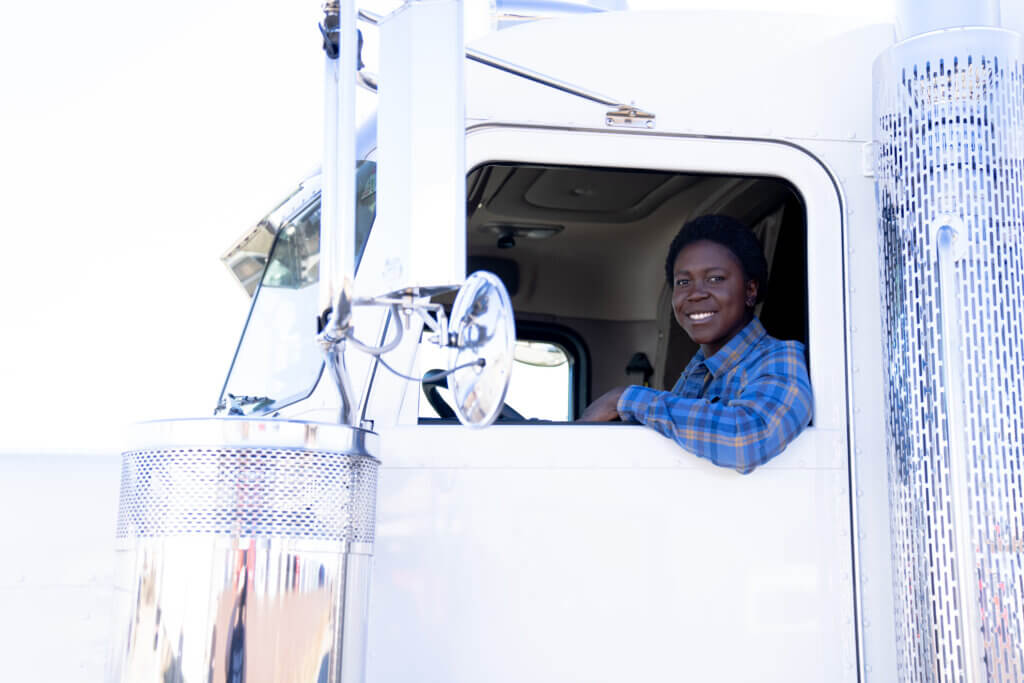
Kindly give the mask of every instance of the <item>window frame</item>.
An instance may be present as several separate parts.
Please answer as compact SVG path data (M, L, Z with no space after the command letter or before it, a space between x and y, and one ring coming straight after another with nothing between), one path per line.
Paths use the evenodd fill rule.
M320 213L322 209L322 194L319 174L302 182L299 189L282 202L274 211L276 212L294 200L298 201L282 218L277 226L255 289L252 294L244 325L237 342L213 414L233 415L231 401L227 400L230 385L257 306L264 288L273 289L280 287L265 282L276 253L289 226L314 212ZM354 276L358 276L366 248L377 222L376 203L376 181L377 165L374 159L356 160L356 207ZM308 387L288 396L262 404L256 404L254 409L243 415L277 415L280 411L309 399L321 385L325 367L324 361L320 358L318 368ZM319 250L322 243L322 225L320 216L316 219L318 238L316 278L305 284L300 288L319 287ZM367 187L372 181L373 207L366 209ZM315 311L309 325L317 324L318 319Z

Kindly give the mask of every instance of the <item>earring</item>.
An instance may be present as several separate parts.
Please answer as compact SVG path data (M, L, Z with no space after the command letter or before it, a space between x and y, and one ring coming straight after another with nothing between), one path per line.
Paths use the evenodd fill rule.
M747 307L749 308L753 308L754 307L756 302L756 298L754 297L748 297L745 302Z

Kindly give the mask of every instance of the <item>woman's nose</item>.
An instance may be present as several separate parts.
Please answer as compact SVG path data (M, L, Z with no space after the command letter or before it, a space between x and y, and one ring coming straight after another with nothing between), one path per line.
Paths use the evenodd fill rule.
M708 295L706 289L701 285L695 285L689 292L687 296L687 300L699 300L707 297Z

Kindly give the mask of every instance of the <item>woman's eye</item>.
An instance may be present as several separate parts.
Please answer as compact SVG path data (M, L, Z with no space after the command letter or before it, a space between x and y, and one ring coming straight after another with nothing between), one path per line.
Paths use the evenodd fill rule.
M721 282L725 280L724 276L720 275L714 275L709 277L709 281L712 282Z
M675 286L678 287L684 287L688 285L690 281L688 279L684 279L680 278L675 281Z

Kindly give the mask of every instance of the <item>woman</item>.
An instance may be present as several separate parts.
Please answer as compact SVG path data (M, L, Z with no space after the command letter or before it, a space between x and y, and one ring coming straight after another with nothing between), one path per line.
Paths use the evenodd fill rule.
M811 421L812 396L801 343L770 338L753 312L763 295L768 265L755 235L737 221L723 216L704 216L684 225L671 244L666 261L666 276L672 289L672 304L676 321L700 347L670 393L639 386L619 387L604 394L586 409L579 421L598 422L620 419L644 423L712 463L747 473L776 455Z

